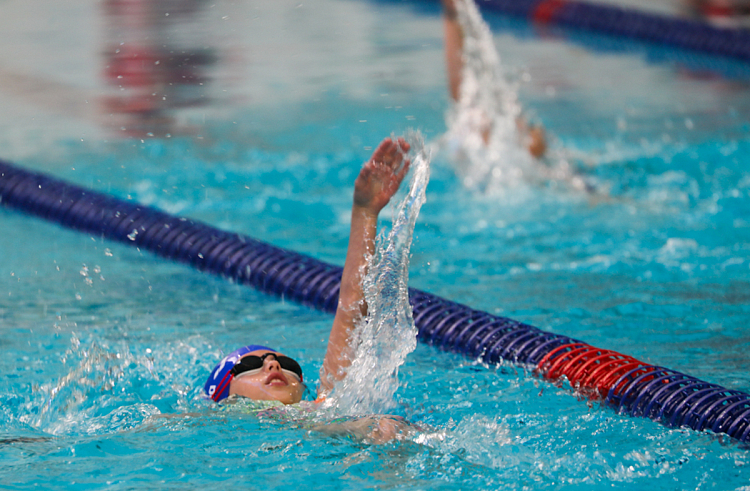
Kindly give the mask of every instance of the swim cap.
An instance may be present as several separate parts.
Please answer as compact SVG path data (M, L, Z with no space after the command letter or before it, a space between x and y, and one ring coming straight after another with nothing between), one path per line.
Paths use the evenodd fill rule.
M221 361L213 370L204 386L204 390L209 397L217 402L229 396L229 389L231 378L229 373L242 356L254 351L260 350L277 351L269 347L258 345L249 345L236 350L225 357Z

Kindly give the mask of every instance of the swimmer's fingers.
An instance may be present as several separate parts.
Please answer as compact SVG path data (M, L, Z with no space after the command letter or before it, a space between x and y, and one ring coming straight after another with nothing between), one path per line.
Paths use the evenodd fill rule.
M387 193L386 202L395 195L408 171L410 165L410 161L406 160L401 168L397 173L395 169L387 169L388 175L384 183L384 191Z
M392 150L393 145L393 141L389 138L384 138L373 153L370 161L377 162L386 162L386 157Z
M404 161L404 164L401 169L396 175L396 178L399 185L403 180L406 175L407 174L410 167L411 161L407 159L407 160Z
M391 167L395 177L396 189L394 189L394 194L408 172L411 162L409 159L404 159L410 150L410 146L403 138L399 138L394 145L396 154L395 153L394 161Z
M405 155L410 151L410 145L402 138L398 138L398 140L392 143L390 159L387 163L391 168L396 173L404 160Z
M410 146L403 138L399 138L395 141L391 138L385 138L379 145L373 153L371 160L377 162L381 162L394 170L398 169L402 162L405 154L409 152Z
M377 214L383 208L397 191L409 169L410 161L404 157L410 149L409 144L402 138L397 139L386 138L381 142L373 153L371 159L365 163L355 183L354 204L360 207L368 208Z
M410 150L410 146L408 142L406 142L404 138L400 137L399 139L398 137L398 145L400 150L404 155L407 154Z

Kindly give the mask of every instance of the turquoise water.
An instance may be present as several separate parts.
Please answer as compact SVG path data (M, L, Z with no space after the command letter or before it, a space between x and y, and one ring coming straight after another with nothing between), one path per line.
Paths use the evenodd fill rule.
M162 260L143 252L70 231L6 210L0 210L0 326L4 355L0 361L0 484L12 488L199 488L234 484L250 488L384 489L741 489L750 484L748 449L714 434L667 428L648 420L630 418L576 397L570 388L541 381L517 365L490 367L420 344L401 370L395 413L430 429L414 441L376 446L290 427L249 414L218 410L200 397L203 380L222 354L249 342L269 343L295 356L314 385L332 317ZM600 53L526 27L487 16L505 69L518 83L520 101L552 134L552 148L597 187L591 194L554 179L483 190L465 187L447 156L435 155L426 200L416 226L410 269L410 285L482 310L501 314L733 388L750 392L747 322L750 269L748 83L685 70L676 63L650 64L641 52ZM227 2L204 6L188 20L219 61L205 67L204 104L165 106L144 118L113 112L103 101L118 89L102 79L103 53L120 34L95 2L67 2L41 14L24 10L24 1L0 3L2 32L18 41L2 51L2 79L46 83L42 102L30 83L4 84L0 97L7 110L0 119L4 155L18 164L341 264L345 253L352 182L360 165L383 136L419 127L429 140L444 134L447 105L439 11L428 5L339 1L269 7ZM80 27L84 21L96 26L92 34Z

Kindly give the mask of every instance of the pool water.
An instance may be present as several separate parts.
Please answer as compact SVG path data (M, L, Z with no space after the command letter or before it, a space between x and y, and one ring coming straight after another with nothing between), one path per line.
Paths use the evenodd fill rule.
M428 429L416 440L378 446L289 427L249 414L218 409L201 397L204 379L222 355L248 342L269 343L296 357L314 386L332 316L158 259L148 253L64 229L5 209L0 210L0 337L5 355L0 362L0 483L11 488L205 488L225 484L255 488L384 489L742 489L750 485L750 459L746 447L723 437L627 417L578 397L569 386L548 384L512 363L492 368L420 343L402 368L394 413ZM139 18L92 0L57 2L41 13L26 1L0 2L1 158L81 184L341 264L346 250L352 183L361 164L382 137L418 127L429 141L444 134L448 99L437 4L328 0L315 3L222 1L181 8L174 2L153 3L166 15L144 36ZM596 188L582 192L563 180L548 179L486 189L465 185L448 156L434 154L427 198L416 225L410 268L410 285L490 313L500 314L738 390L750 391L747 321L750 301L750 177L748 173L750 90L748 80L689 70L678 62L651 63L637 45L615 52L584 47L568 32L543 29L485 13L504 67L526 111L546 126L554 158L565 159ZM114 51L147 37L150 53L191 52L190 70L146 70L147 85L110 77L107 66L120 62Z

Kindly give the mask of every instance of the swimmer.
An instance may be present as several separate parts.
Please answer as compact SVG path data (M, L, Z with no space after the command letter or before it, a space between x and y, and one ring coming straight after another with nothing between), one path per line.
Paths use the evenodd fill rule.
M396 140L385 138L362 168L355 182L349 241L342 277L338 304L321 370L317 402L323 400L333 389L336 383L344 378L353 356L351 341L355 326L368 313L362 283L367 268L367 257L374 254L378 215L397 191L408 171L411 162L403 157L411 148L402 137ZM281 350L261 345L249 345L230 353L212 371L204 387L205 392L212 400L219 402L231 396L242 397L258 401L277 401L286 405L299 404L306 389L300 365ZM381 443L394 438L409 426L403 419L392 416L373 416L314 427L319 431L357 436L376 443Z
M458 18L458 12L456 6L456 0L442 0L443 11L445 53L450 95L455 103L459 102L461 96L460 89L462 83L464 34ZM547 143L543 126L529 124L523 116L519 116L515 122L523 143L530 155L537 159L541 159L545 156L547 149ZM489 143L492 122L485 116L485 121L482 125L481 132L485 145Z

